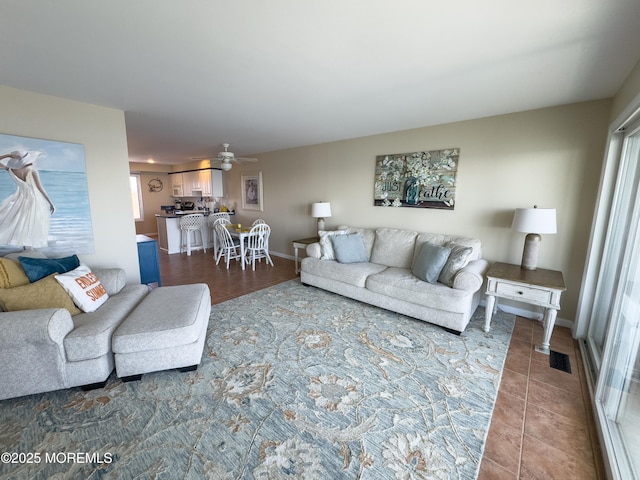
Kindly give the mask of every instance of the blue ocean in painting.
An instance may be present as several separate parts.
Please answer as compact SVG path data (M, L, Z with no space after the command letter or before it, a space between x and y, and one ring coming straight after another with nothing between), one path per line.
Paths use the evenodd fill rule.
M43 186L57 209L51 217L49 236L49 247L39 249L48 256L62 256L74 253L95 253L86 172L40 170L39 175ZM6 171L0 169L0 203L15 191L15 185Z

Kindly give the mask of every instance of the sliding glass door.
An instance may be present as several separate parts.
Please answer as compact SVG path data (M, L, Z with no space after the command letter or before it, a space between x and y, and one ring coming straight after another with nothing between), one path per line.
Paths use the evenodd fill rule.
M588 325L583 351L590 366L595 389L594 398L602 445L609 471L613 478L625 479L640 478L640 360L639 356L640 330L640 175L640 123L627 125L612 136L607 162L615 174L610 175L611 195L601 195L592 241L597 243L598 235L602 240L601 251L590 255L590 262L597 258L597 268L587 268L584 288L587 295L580 300ZM589 276L593 277L593 296L589 297Z

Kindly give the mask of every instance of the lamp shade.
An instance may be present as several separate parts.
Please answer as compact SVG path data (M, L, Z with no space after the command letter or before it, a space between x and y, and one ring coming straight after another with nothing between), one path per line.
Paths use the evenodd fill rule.
M512 226L512 229L519 232L542 234L553 234L557 233L556 218L556 209L544 209L533 207L535 208L519 208L515 210Z
M311 216L315 218L324 218L331 217L331 207L329 202L317 202L312 204Z

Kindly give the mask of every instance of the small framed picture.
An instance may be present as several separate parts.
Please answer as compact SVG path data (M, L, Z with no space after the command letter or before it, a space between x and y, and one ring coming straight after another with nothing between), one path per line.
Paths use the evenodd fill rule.
M242 209L251 210L263 211L263 196L262 173L261 171L256 173L252 173L248 172L241 175L242 201Z

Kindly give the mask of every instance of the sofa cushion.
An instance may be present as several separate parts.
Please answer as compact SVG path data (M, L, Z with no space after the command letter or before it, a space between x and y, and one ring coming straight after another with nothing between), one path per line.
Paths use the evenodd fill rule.
M450 250L450 254L439 276L438 280L448 286L452 288L455 274L469 263L469 258L473 251L472 247L468 247L449 242L447 246Z
M69 361L79 361L101 357L111 352L111 341L113 332L120 324L133 310L148 293L149 289L146 285L132 284L125 287L116 295L110 296L102 307L91 313L81 313L73 317L74 329L64 339L65 352Z
M435 309L456 313L466 313L473 293L462 290L456 290L439 283L430 283L422 281L412 274L410 270L391 267L377 274L370 275L366 281L366 288L373 292L382 294L394 299L408 302Z
M412 266L412 273L417 277L423 281L431 283L436 283L441 273L443 268L447 262L451 252L451 248L449 247L435 245L428 243L424 243L421 248Z
M94 312L98 308L105 303L108 298L108 294L98 278L86 265L82 264L77 268L71 271L55 276L56 279L65 290L71 297L76 305L84 312Z
M339 226L338 229L341 230L347 230L348 233L358 233L361 237L368 257L370 259L373 248L374 242L375 244L376 230L374 229L369 229L352 227L344 226Z
M326 260L335 260L335 256L332 243L330 238L335 235L343 235L348 232L345 230L325 231L321 230L318 232L319 238L319 243L321 247L321 259Z
M376 230L375 242L372 250L370 262L392 267L404 268L409 269L413 262L415 246L415 241L417 236L417 232L398 229L382 228Z
M0 258L0 288L11 288L29 284L29 280L24 271L18 262L7 258Z
M308 257L303 260L303 268L306 273L345 283L359 287L364 287L367 277L373 274L380 272L388 268L382 265L367 262L348 264L342 264L336 261L329 261Z
M470 261L476 260L482 258L482 251L480 239L468 237L427 233L420 233L416 239L416 248L415 255L417 255L422 244L426 242L443 246L452 243L463 246L472 248L473 250L468 259Z
M366 251L362 238L357 232L352 234L340 235L335 235L331 237L333 248L337 261L341 263L355 263L368 262L369 258Z
M54 274L38 281L21 286L10 288L0 289L0 304L5 312L11 311L28 310L52 308L65 308L73 315L79 314L80 310L76 307L71 298L63 288L56 282Z
M45 277L55 273L65 273L74 269L80 266L79 258L75 255L61 258L34 258L26 256L20 256L19 259L21 265L30 282L35 282Z

